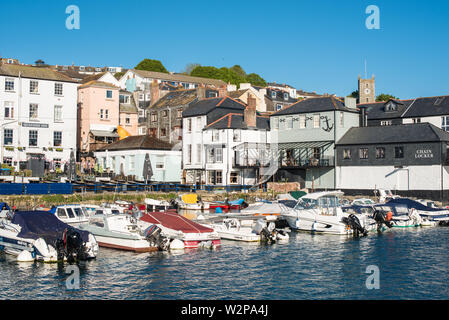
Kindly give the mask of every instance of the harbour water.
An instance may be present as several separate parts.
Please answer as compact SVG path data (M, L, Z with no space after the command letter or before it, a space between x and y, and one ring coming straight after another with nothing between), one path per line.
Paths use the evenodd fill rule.
M222 241L222 247L214 250L200 249L175 253L162 252L139 254L102 248L96 259L78 264L80 275L79 289L71 290L66 287L68 264L19 263L9 256L0 254L0 299L7 299L283 299L449 299L448 271L449 227L424 228L396 229L380 235L373 235L358 239L343 237L292 232L288 243L269 246L228 241ZM367 289L366 282L371 273L366 273L367 267L373 265L379 268L379 289Z

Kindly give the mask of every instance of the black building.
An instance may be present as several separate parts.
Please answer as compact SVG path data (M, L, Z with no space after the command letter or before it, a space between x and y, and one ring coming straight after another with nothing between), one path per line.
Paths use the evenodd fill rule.
M373 191L380 188L394 190L400 195L444 201L448 201L449 193L449 133L440 129L429 123L382 126L352 127L336 144L337 188L343 190L348 194L373 195Z

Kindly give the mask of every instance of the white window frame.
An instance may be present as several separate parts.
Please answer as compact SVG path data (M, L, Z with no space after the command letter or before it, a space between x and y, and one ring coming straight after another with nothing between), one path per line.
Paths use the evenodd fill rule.
M15 84L15 79L13 78L5 78L5 83L4 90L7 92L14 92Z
M37 147L38 145L38 130L29 130L29 138L28 145L31 147ZM32 133L34 137L35 134L36 143L37 144L33 145L31 143Z
M62 138L62 131L54 131L53 134L53 146L56 147L61 147L63 145ZM58 145L54 142L56 142L56 135L59 134L60 138L60 144Z
M6 147L7 146L13 145L14 141L14 130L9 128L4 128L3 133L3 143ZM12 139L11 140L11 142L6 142L6 138ZM8 134L7 132L8 130Z
M318 114L314 114L313 117L313 128L320 128L320 115Z
M30 80L29 93L32 94L38 94L39 92L39 82L36 80Z
M223 161L223 149L222 147L219 147L215 148L215 153L214 151L215 157L215 163L222 163Z
M197 155L196 160L196 162L197 164L201 164L202 156L202 146L201 144L197 144L196 157Z
M202 127L203 129L202 119L201 117L197 117L196 120L196 128L198 132L201 131Z
M63 106L61 105L55 105L54 108L54 122L63 122L63 112L62 114Z
M290 117L286 117L286 129L288 130L292 130L293 128L293 117L289 116Z
M4 101L4 119L14 119L14 102L12 101ZM8 116L6 116L7 111L8 109Z
M38 121L39 107L39 105L35 103L30 103L29 106L29 119L33 121ZM35 107L34 113L32 107Z
M61 96L63 95L63 83L60 83L56 82L54 88L54 95Z
M305 129L306 127L306 116L304 115L300 115L299 118L299 129Z

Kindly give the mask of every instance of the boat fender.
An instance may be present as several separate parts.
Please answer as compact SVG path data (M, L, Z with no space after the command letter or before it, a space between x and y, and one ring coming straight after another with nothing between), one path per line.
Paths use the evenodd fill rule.
M40 254L41 255L44 257L48 257L51 255L50 252L50 251L44 239L40 238L38 238L38 239L34 241L34 246Z
M184 243L184 242L178 239L173 239L170 243L170 250L181 250L185 248Z
M386 218L384 219L388 222L391 221L393 217L393 213L390 211L386 214Z
M215 211L215 213L219 214L223 212L222 211L221 207L217 207Z
M28 250L24 250L18 255L17 260L17 261L22 262L33 262L35 260L32 255L31 252L27 251Z

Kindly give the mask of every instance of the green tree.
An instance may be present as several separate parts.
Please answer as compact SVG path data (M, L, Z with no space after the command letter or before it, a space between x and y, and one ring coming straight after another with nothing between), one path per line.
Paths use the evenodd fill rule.
M246 78L246 73L240 65L234 65L234 66L230 68L230 70L236 73L239 77Z
M197 67L201 65L197 63L190 63L188 64L187 64L183 72L182 73L189 75L191 75L191 72Z
M255 73L250 73L252 74L247 75L246 80L247 78L247 82L251 83L252 85L257 86L265 87L267 84L265 80L262 77Z
M147 59L143 59L135 68L135 69L140 70L153 71L158 72L169 73L167 70L159 60Z
M394 96L390 94L379 94L376 98L376 102L388 101L388 100L392 99L396 100L400 98Z
M263 78L258 75L254 73L247 75L241 66L236 65L230 68L223 67L218 69L218 68L211 66L198 66L194 68L190 74L192 76L217 79L224 81L224 82L234 84L238 86L242 83L246 83L248 82L254 85L261 86L266 86L266 82Z
M347 96L350 97L354 98L359 99L359 91L357 90L355 91L354 91L349 95Z

